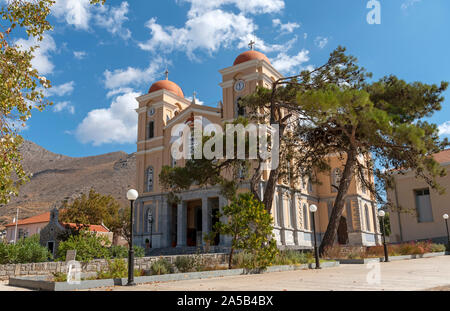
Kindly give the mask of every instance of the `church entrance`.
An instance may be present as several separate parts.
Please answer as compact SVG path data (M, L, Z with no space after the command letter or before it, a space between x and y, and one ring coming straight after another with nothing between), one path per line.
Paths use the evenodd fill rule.
M348 238L347 221L345 217L343 216L341 216L338 229L337 232L338 238L338 242L340 245L344 245L348 244Z
M188 203L187 210L187 239L186 241L188 246L194 247L202 245L202 203L200 199L196 201L192 201Z

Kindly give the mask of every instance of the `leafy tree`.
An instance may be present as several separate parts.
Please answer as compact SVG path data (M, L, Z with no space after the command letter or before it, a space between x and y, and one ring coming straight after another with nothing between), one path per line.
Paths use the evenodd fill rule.
M312 71L304 71L300 75L281 79L275 82L271 90L261 88L247 99L246 104L253 108L264 107L269 103L271 114L280 115L277 120L281 123L280 127L286 129L290 123L290 130L280 137L292 155L288 158L295 174L314 176L319 172L330 171L329 154L336 154L345 165L339 184L335 186L337 193L327 229L320 247L321 253L333 244L344 208L345 197L353 177L370 192L374 199L381 203L385 203L381 193L385 189L393 186L392 171L409 170L415 172L416 176L424 179L433 188L443 192L435 177L444 176L445 172L431 156L449 145L447 140L440 141L437 126L422 120L441 108L443 100L442 93L447 89L448 83L443 82L439 85L429 85L418 82L408 83L393 76L385 77L375 82L368 81L373 76L363 68L358 66L356 57L345 55L345 48L340 47L331 53L329 61L324 65ZM273 187L269 177L268 187ZM275 181L279 177L275 171Z
M72 235L65 241L60 241L58 248L58 258L64 261L66 258L66 252L69 250L76 250L76 260L82 262L88 262L94 259L110 258L110 249L109 251L110 242L108 238L104 236L100 236L95 233L93 233L83 230L78 234Z
M252 256L252 260L247 262L247 268L253 269L258 268L264 268L272 264L278 252L276 242L273 238L273 229L272 218L265 208L263 204L250 193L244 193L235 198L231 204L224 207L221 216L226 216L228 219L227 223L218 222L215 229L222 234L231 236L232 240L229 258L229 268L232 268L233 253L237 250L244 251Z
M282 78L273 82L271 89L258 87L255 93L243 98L240 103L248 109L248 119L278 125L280 145L280 165L270 171L263 197L259 198L258 189L261 179L263 158L250 166L254 170L250 179L250 189L256 198L260 199L269 212L271 208L277 183L288 175L293 182L306 176L314 183L318 183L318 173L330 172L329 154L337 155L343 164L343 172L339 184L334 186L337 193L326 232L320 247L321 254L333 244L344 208L345 198L352 180L356 179L357 183L369 191L374 200L385 206L383 191L394 186L393 172L413 171L418 178L422 178L433 188L442 193L444 189L436 182L437 178L445 175L445 170L433 159L432 154L440 151L450 144L447 139L440 141L436 125L422 120L440 109L444 99L442 95L449 83L443 82L439 85L416 82L408 83L392 75L372 82L372 74L357 65L357 58L345 54L345 48L339 46L331 55L327 63L311 71L304 71L298 75ZM236 180L215 177L238 163L202 159L188 161L185 168L163 169L160 178L162 186L177 191L188 188L195 183L201 186L220 184L231 193L237 189ZM390 202L386 203L392 208L401 208Z
M21 185L28 181L30 176L24 170L21 164L21 155L18 148L24 140L19 134L21 128L26 126L27 120L31 117L33 108L41 111L47 106L53 104L44 98L44 90L51 87L51 82L45 77L40 75L38 71L32 67L33 52L38 48L47 31L53 29L47 19L54 1L50 0L8 0L2 2L0 10L0 204L7 204L12 196L17 195ZM16 37L24 32L27 37L35 39L36 45L26 49L17 45L15 41ZM91 4L104 3L106 0L91 0Z
M60 216L62 222L79 224L78 229L82 229L84 225L92 225L104 223L107 228L112 231L114 235L113 240L113 244L117 244L118 239L121 235L125 237L127 236L123 229L129 225L129 218L127 218L127 213L121 208L119 202L110 195L103 195L98 193L93 189L91 189L88 195L84 194L80 197L74 200L72 203L64 202L63 207L63 211Z

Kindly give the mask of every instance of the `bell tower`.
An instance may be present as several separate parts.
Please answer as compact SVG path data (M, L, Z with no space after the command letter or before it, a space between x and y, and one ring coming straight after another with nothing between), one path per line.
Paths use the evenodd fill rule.
M245 109L239 106L239 99L255 92L257 86L263 86L267 88L271 88L272 82L282 77L282 76L271 64L268 58L262 53L254 50L255 42L251 41L249 45L250 50L244 52L235 59L233 66L220 70L222 77L222 83L218 84L222 87L223 93L223 121L232 121L241 115L245 115Z

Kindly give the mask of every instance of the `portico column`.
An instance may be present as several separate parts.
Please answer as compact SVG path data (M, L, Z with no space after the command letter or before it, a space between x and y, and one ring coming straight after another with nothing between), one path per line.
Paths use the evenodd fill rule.
M187 216L186 218L187 207L186 202L183 201L177 205L177 247L185 247L187 244Z
M285 236L285 226L286 228L284 213L284 200L283 195L284 197L284 193L283 189L280 188L279 193L278 200L279 198L279 209L278 213L280 230L280 240L282 245L286 245Z
M291 195L292 202L291 206L293 210L291 212L292 217L294 217L294 243L295 245L299 245L298 238L298 232L299 228L297 216L298 216L297 197L297 195L295 191L292 191L292 197Z
M204 240L205 234L208 234L210 231L211 217L209 202L208 198L205 196L203 197L202 198L202 245L206 244Z
M231 237L227 235L222 235L221 233L220 237L220 241L219 246L226 247L232 246L231 245ZM223 207L227 205L228 203L227 199L221 196L219 196L219 208L221 213L223 213ZM228 223L228 219L226 216L222 216L221 218L220 216L220 222L224 223Z

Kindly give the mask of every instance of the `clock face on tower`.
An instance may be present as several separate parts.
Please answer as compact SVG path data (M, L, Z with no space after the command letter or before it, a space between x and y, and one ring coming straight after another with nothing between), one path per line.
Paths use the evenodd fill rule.
M245 87L245 82L243 80L239 80L235 83L234 87L235 91L240 92L238 91L242 91Z

